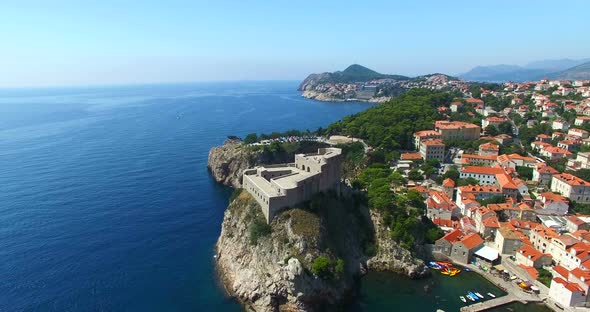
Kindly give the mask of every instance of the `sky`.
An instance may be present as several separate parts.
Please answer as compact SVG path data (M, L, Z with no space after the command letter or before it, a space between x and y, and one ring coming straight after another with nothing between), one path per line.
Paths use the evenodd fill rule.
M231 80L302 80L310 73L341 70L354 62L383 73L408 75L412 76L436 72L455 74L465 72L477 65L522 64L537 60L566 58L577 59L590 57L590 43L587 23L590 1L576 0L563 3L554 1L446 1L434 0L400 1L294 0L186 1L112 0L92 1L47 1L8 0L0 2L0 87L150 83Z

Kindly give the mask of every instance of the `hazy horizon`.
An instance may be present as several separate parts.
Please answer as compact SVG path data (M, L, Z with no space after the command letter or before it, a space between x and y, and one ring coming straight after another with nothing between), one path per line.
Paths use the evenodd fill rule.
M433 1L418 1L410 3L393 3L378 1L367 4L343 1L265 3L261 1L221 3L174 1L162 4L147 1L84 3L71 1L33 2L0 5L0 33L3 39L3 56L0 60L0 88L112 85L225 81L301 80L311 73L341 70L352 64L360 64L382 73L414 76L438 72L453 75L465 72L476 66L504 64L523 65L529 62L552 59L581 59L590 57L590 42L582 40L586 10L590 3L583 1L568 3L577 9L562 14L556 13L555 2L544 1L500 2L485 4L462 1L450 4Z

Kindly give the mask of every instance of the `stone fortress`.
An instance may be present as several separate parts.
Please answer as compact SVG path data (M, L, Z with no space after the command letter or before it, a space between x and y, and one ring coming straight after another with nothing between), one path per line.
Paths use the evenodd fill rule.
M268 224L282 210L296 205L311 199L314 194L334 189L338 190L340 183L340 173L342 158L342 151L338 148L320 148L317 153L295 155L295 163L261 166L245 170L243 174L243 188L249 192L261 206L264 215Z

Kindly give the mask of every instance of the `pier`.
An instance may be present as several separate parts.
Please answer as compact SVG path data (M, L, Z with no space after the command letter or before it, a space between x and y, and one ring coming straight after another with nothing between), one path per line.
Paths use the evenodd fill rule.
M541 299L530 299L524 300L515 296L511 294L506 294L508 295L504 296L490 300L485 301L472 304L473 305L466 306L461 308L460 311L464 312L468 312L485 311L497 307L501 306L517 301L519 301L525 304L532 302L541 302Z

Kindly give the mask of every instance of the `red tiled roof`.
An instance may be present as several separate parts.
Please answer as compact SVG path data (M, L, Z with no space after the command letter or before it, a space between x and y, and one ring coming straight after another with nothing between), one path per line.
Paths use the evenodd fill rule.
M500 227L499 222L496 216L494 216L486 219L482 222L485 228L498 228Z
M560 265L557 265L553 267L553 270L557 273L562 276L566 279L568 279L569 275L569 270Z
M467 235L462 238L461 241L468 249L471 249L475 247L484 243L484 241L479 234L475 233L474 233Z
M527 245L523 245L517 252L527 258L531 259L532 261L536 261L541 258L541 257L545 255L538 250L531 246Z
M571 292L582 292L583 294L583 291L577 284L568 282L565 280L559 277L555 277L554 279L553 277L553 282L555 282L561 284L567 289Z
M520 264L518 266L523 269L530 275L532 279L537 280L538 278L538 271L533 267L527 266Z
M478 174L494 175L504 173L504 171L502 168L492 167L483 167L473 166L469 166L467 167L463 167L460 172Z
M455 182L450 178L447 178L443 181L442 186L445 187L453 187L455 186Z
M410 152L406 153L402 153L400 158L402 159L400 160L417 160L422 159L422 157L420 153L416 152Z
M562 181L569 185L574 186L581 186L579 185L586 186L590 186L590 183L582 179L570 174L566 173L563 173L559 174L555 174L553 177Z

